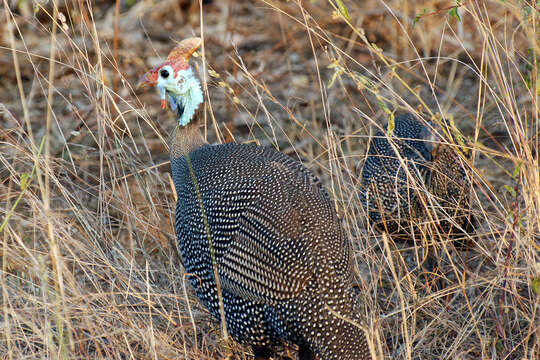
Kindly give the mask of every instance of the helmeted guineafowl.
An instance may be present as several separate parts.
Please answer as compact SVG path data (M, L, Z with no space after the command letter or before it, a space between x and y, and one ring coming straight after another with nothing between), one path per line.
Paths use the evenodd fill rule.
M408 113L395 116L393 133L389 137L381 131L377 132L370 143L367 156L362 169L362 187L360 193L361 203L371 223L381 230L396 234L411 234L418 223L427 223L431 221L437 223L440 233L454 236L461 230L467 232L472 230L473 219L470 208L469 197L471 186L464 167L455 149L450 145L435 141L435 137L428 127L419 121L413 114Z
M239 342L251 346L257 359L268 359L276 348L288 343L298 345L301 359L371 359L364 331L360 326L362 319L358 295L352 284L352 255L351 246L328 196L316 177L298 162L272 149L251 145L232 144L208 145L200 132L200 114L204 100L200 82L188 62L191 55L201 44L200 38L190 38L179 43L164 63L143 76L141 83L158 87L164 107L168 103L180 122L173 132L170 155L172 174L178 198L176 210L176 226L179 248L192 285L201 301L216 319L225 318L227 332ZM218 286L221 290L222 313Z
M430 172L429 168L432 157L432 143L428 139L430 131L411 114L403 114L395 118L393 132L390 138L382 131L378 131L372 139L369 147L367 156L362 169L362 188L360 194L361 203L372 223L390 233L394 233L408 226L411 220L415 218L420 210L419 193L429 179Z

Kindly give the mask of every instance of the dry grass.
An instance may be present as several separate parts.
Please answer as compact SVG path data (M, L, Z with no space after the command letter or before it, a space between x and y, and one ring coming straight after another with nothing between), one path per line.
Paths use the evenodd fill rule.
M533 1L462 1L458 11L460 19L448 14L455 1L343 0L351 19L339 14L336 1L215 1L202 7L204 28L200 28L199 6L186 0L97 2L3 1L0 24L0 173L1 267L0 358L189 359L221 359L228 353L218 327L188 287L174 244L174 195L170 180L166 139L174 121L160 109L154 92L135 93L133 86L141 74L165 56L175 40L203 32L206 58L212 72L206 72L211 109L206 122L209 141L253 142L274 146L300 160L323 179L356 246L367 324L372 330L380 358L415 359L540 359L539 325L540 263L539 79L538 4ZM396 110L429 111L452 118L474 154L471 164L474 184L473 204L480 224L473 249L459 252L441 240L434 250L439 258L438 275L425 273L420 265L420 248L379 237L364 228L358 200L359 169L371 131ZM234 346L238 358L249 358L249 350Z

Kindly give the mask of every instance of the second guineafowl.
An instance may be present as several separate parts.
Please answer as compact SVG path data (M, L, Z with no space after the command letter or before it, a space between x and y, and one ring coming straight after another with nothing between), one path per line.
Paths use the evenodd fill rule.
M380 130L371 141L362 171L362 188L360 194L361 203L371 223L378 228L393 234L401 235L414 233L416 224L434 222L438 224L438 232L447 235L472 231L474 220L470 210L469 197L471 186L469 179L456 151L451 145L434 142L435 137L428 127L419 121L413 114L408 113L397 116L394 121L394 128L390 137Z
M298 345L300 359L372 359L361 324L362 319L358 296L352 284L352 257L351 246L327 194L315 176L298 162L272 149L251 145L230 144L208 145L200 132L200 113L205 101L200 82L188 62L191 55L201 44L200 38L190 38L179 43L164 63L148 72L140 83L158 87L164 108L168 102L179 123L173 132L170 151L172 174L178 198L176 210L176 226L179 248L192 285L201 301L216 319L225 319L227 331L234 339L253 348L256 359L269 359L275 349L286 343Z
M405 114L395 117L393 135L389 138L383 131L378 131L372 139L368 150L368 154L362 169L362 188L360 193L361 203L372 223L390 233L394 233L406 228L417 216L421 210L419 192L425 185L429 179L430 171L429 167L432 159L432 144L429 140L430 131L411 114Z

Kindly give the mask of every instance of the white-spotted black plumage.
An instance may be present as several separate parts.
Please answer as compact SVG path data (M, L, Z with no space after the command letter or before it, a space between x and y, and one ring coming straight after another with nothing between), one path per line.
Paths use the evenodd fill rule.
M471 189L471 184L464 165L457 152L456 147L440 142L434 144L434 137L428 126L419 121L413 114L403 114L395 117L395 129L390 137L380 131L375 135L370 144L367 157L362 170L362 188L360 193L361 203L372 224L391 233L411 233L416 223L427 223L434 221L439 224L437 232L443 235L461 236L473 231L475 221L470 209L469 196Z
M220 319L218 297L208 237L203 218L203 210L207 219L220 279L228 332L238 341L258 349L271 349L284 343L292 343L302 346L305 359L315 354L320 359L371 359L363 330L359 326L361 322L361 312L356 293L351 285L352 262L350 245L329 199L316 177L298 162L272 149L249 145L227 144L223 145L205 145L191 152L189 156L197 183L195 187L185 156L172 159L173 178L178 196L176 223L179 246L191 283L202 302L216 318ZM201 208L196 192L198 187L203 204Z
M362 174L362 188L360 193L361 203L372 223L385 228L390 232L395 232L402 226L406 226L419 210L420 203L418 192L424 188L430 174L429 168L432 157L432 145L429 139L429 130L411 114L403 114L395 118L395 127L390 138L382 131L378 131L371 141L366 159L363 165Z

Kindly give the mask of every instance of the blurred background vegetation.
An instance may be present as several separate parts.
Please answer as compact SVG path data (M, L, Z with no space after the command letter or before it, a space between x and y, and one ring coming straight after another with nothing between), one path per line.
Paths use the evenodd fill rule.
M367 327L372 331L380 359L540 359L540 323L538 313L540 286L539 56L539 3L533 0L486 1L311 0L277 0L245 1L223 0L103 1L3 0L0 15L0 327L0 359L60 358L65 359L217 359L232 353L239 359L250 359L249 350L223 344L219 327L189 289L175 246L174 217L175 196L169 172L167 138L175 123L153 91L135 91L137 80L149 68L161 62L176 42L193 35L203 36L207 69L202 69L201 51L195 61L208 86L205 131L210 142L253 142L274 147L302 162L323 180L355 246L358 266L358 284L364 303ZM458 251L443 241L433 249L439 261L436 273L423 271L420 244L393 242L387 248L380 236L365 229L358 199L359 172L370 135L396 113L404 111L426 113L434 119L446 118L454 125L444 141L458 140L472 152L473 204L479 224L472 250Z

